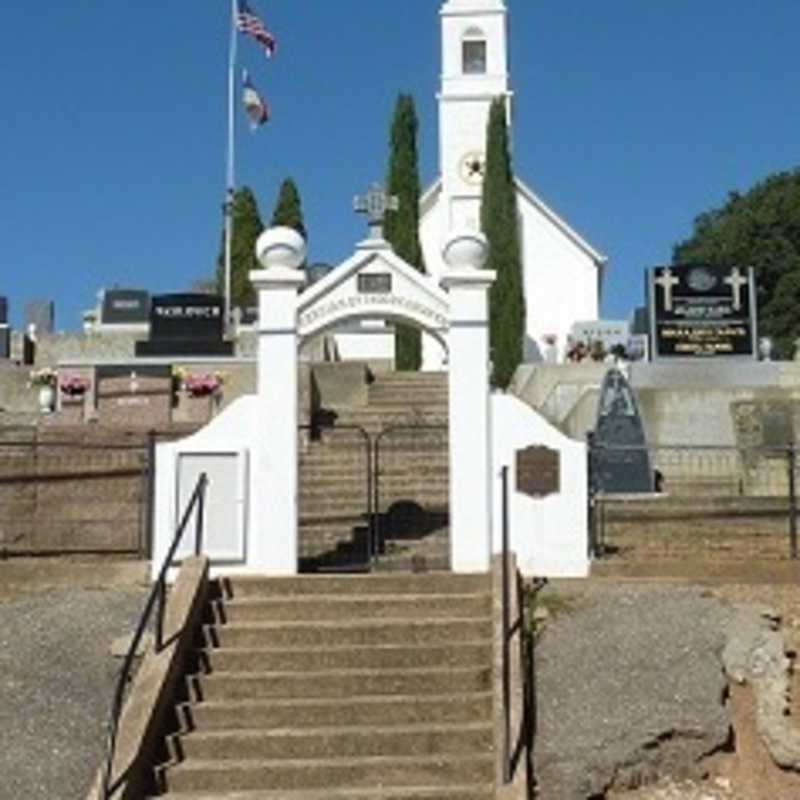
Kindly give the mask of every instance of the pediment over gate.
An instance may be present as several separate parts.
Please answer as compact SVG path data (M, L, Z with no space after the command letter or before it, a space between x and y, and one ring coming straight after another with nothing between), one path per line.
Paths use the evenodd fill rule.
M397 256L386 242L370 240L359 247L352 257L335 268L323 279L298 298L298 334L304 338L321 332L345 321L356 319L382 319L401 322L419 327L442 339L449 328L450 311L448 294L435 283L435 279L421 273Z

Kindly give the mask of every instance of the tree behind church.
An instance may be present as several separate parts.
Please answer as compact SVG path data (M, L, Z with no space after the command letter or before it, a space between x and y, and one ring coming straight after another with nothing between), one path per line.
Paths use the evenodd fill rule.
M385 237L399 256L418 270L422 271L422 254L419 239L419 213L420 187L417 142L418 122L413 99L410 95L400 94L397 100L391 125L390 156L387 179L387 192L399 198L399 211L388 213L385 225ZM395 365L398 370L418 370L421 365L421 332L414 327L397 324L395 339Z
M795 341L800 335L800 314L797 310L800 299L800 170L770 175L745 194L732 193L722 207L705 212L696 218L692 236L674 247L673 264L704 264L755 268L760 333L773 338L775 355L782 358L792 357Z
M493 364L493 384L506 388L523 358L523 339L525 328L525 309L523 293L516 192L510 154L505 99L497 98L492 102L487 131L486 162L481 211L481 226L488 240L490 249L487 268L497 271L497 279L490 292L490 347Z
M271 226L285 226L293 229L307 240L307 231L304 223L304 219L299 191L293 179L285 178L281 185L271 222Z
M254 194L249 187L245 186L235 191L233 205L233 228L231 270L231 307L247 307L255 303L255 295L249 279L249 271L260 268L255 253L256 241L264 228ZM217 289L220 295L225 293L225 237L223 232L217 266Z

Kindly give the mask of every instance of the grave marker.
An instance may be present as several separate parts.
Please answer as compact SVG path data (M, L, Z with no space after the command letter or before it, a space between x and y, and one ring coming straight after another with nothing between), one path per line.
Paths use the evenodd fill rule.
M516 452L516 465L517 491L535 498L541 498L560 492L560 452L543 446L532 446Z
M233 343L224 340L224 300L218 296L201 294L183 293L156 296L152 298L150 314L150 339L136 343L136 356L229 356L233 354Z
M705 265L655 267L647 273L650 320L651 351L653 359L726 357L757 358L757 345L754 270Z
M109 289L104 292L103 303L101 309L101 324L106 325L118 325L145 324L149 321L150 309L150 296L147 291L130 289Z
M596 426L594 432L592 456L592 475L596 490L607 493L647 493L653 491L653 473L650 462L642 420L635 397L625 377L619 370L613 369L607 373L602 385Z

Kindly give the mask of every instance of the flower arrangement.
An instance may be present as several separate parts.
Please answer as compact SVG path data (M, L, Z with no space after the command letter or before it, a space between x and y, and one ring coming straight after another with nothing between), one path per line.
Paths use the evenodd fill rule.
M89 380L77 375L66 376L60 379L59 384L60 391L65 395L72 397L78 397L83 395L88 389L90 385Z
M57 372L49 367L30 371L28 383L30 387L52 387L56 385L57 379Z
M180 386L192 397L204 397L213 395L217 393L224 383L224 377L222 373L218 372L212 373L192 374L179 369L174 374L175 379L179 382Z

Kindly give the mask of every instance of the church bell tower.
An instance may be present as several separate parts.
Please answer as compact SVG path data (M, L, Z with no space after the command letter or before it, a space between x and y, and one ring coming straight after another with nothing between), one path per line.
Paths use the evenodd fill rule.
M442 27L442 67L441 90L438 96L439 108L440 164L443 196L449 228L480 228L480 204L485 163L486 132L491 101L498 96L506 99L509 115L512 95L509 88L507 40L507 10L504 0L446 0L440 12Z

